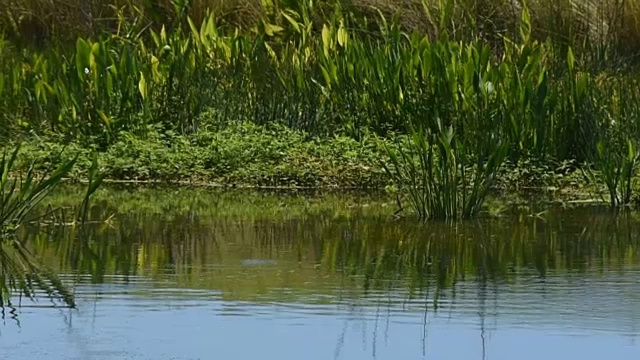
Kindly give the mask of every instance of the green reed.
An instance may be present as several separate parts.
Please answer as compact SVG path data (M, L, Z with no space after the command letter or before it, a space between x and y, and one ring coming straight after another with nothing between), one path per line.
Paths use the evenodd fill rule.
M603 140L598 142L596 156L594 162L599 168L599 172L597 175L589 167L585 172L590 180L593 181L600 178L607 188L609 196L609 202L612 207L630 205L632 198L632 183L637 170L640 153L636 150L636 146L632 140L627 139L626 147L619 148L613 148Z
M13 167L18 151L17 149L10 154L5 151L0 162L0 306L11 305L9 297L13 291L17 291L28 297L33 297L36 289L41 290L53 297L59 298L73 307L73 297L61 283L55 274L41 267L32 255L15 236L15 231L29 221L28 217L33 210L56 186L70 170L74 164L75 160L65 163L46 178L37 180L32 167L22 179L11 178Z
M491 139L483 144L484 149L477 149L472 153L468 153L461 141L457 140L451 127L447 129L440 128L438 132L418 130L412 132L408 144L403 144L397 147L398 151L387 147L391 160L391 166L384 167L400 190L399 201L401 206L401 198L407 197L411 209L423 220L436 219L453 220L472 217L480 211L494 179L505 158L507 147L500 143L500 139Z
M314 7L293 1L295 7L273 6L250 32L219 26L219 17L212 13L199 23L187 18L184 26L166 25L156 30L138 25L145 13L141 9L133 21L120 12L118 31L89 39L77 39L74 52L62 45L51 45L51 49L19 57L16 49L5 49L8 55L2 82L9 91L0 91L9 113L4 115L10 129L49 129L85 139L97 137L102 148L122 131L131 131L143 135L149 125L189 133L199 128L198 116L206 109L212 108L220 121L281 122L317 135L346 133L359 138L372 131L383 135L390 131L407 131L407 125L432 114L449 124L457 123L456 134L466 127L478 128L475 120L487 116L502 124L500 131L509 138L511 156L552 154L559 157L577 156L589 141L572 138L577 133L591 133L590 124L584 117L594 116L592 95L582 91L590 75L578 69L567 71L567 63L555 61L566 54L561 45L534 40L530 14L525 7L519 12L519 32L511 38L501 38L498 45L488 43L481 37L460 38L454 31L441 24L438 39L419 31L405 32L398 24L381 17L372 19L379 28L375 36L367 35L358 15L336 6L332 15L322 22L313 17ZM493 94L479 107L477 94L485 90ZM457 14L460 10L443 5L443 9ZM443 12L439 21L447 21L449 15Z
M296 12L307 11L311 18L324 22L332 17L337 6L350 13L360 22L369 21L380 13L387 18L395 17L404 30L420 29L437 39L443 32L453 34L458 39L479 34L488 41L497 41L504 33L511 36L518 33L518 23L523 5L531 9L532 25L536 39L543 40L549 37L554 41L572 46L584 46L594 50L586 55L600 62L611 61L602 56L609 52L627 52L637 50L640 31L637 20L640 9L635 1L617 0L591 0L585 1L559 0L534 0L522 1L500 0L408 0L391 2L387 0L326 0L322 1L300 0L156 0L151 7L146 0L56 0L42 1L0 0L0 5L6 10L0 17L0 29L23 41L44 42L53 38L69 38L94 36L104 32L111 32L119 26L117 18L120 13L132 22L136 19L145 26L149 24L159 29L161 24L175 25L187 15L199 23L206 18L208 10L217 13L223 24L244 29L250 29L265 18L279 17L279 11L290 9Z
M17 234L25 226L42 220L48 215L52 215L52 211L39 217L34 215L36 209L47 198L74 166L76 158L64 163L44 177L36 175L34 163L25 174L17 174L14 166L19 148L10 153L5 150L0 163L0 307L7 305L11 306L10 296L15 293L31 298L35 297L36 291L42 291L50 297L61 300L68 306L75 306L73 296L60 280L55 273L43 266L39 262L25 246ZM84 196L83 209L89 206L88 200L100 185L102 177L97 171L97 163L94 158L89 186ZM87 218L83 216L81 220Z

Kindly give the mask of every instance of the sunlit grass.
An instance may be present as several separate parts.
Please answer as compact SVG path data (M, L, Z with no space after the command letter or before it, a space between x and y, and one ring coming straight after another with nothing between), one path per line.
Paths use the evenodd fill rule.
M59 279L56 274L41 264L23 244L17 233L26 226L42 220L44 216L39 218L34 217L35 209L47 198L75 164L76 159L65 162L56 169L42 178L38 178L33 170L34 166L30 167L26 174L15 173L14 165L19 149L17 148L11 152L5 149L0 164L0 306L11 305L11 297L17 294L33 299L37 291L41 291L51 298L60 300L71 308L75 306L74 298L69 290ZM89 206L88 200L101 184L101 177L95 169L92 174L89 188L84 197L84 206ZM93 170L98 164L94 162Z

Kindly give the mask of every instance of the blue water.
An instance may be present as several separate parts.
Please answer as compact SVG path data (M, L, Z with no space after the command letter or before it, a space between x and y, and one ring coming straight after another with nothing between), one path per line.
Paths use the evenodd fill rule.
M58 306L40 296L36 301L13 299L16 310L6 309L0 328L0 359L319 359L452 359L532 360L565 359L640 359L640 220L588 211L561 210L548 213L544 219L522 216L510 220L486 221L453 227L431 225L420 227L413 223L360 215L345 218L327 214L313 214L297 219L222 218L215 215L182 217L153 214L121 213L107 226L98 226L80 240L75 233L53 238L31 238L28 243L36 255L57 271L76 294L77 310Z
M585 288L571 287L564 277L543 288L534 281L516 287L498 286L488 290L484 300L479 296L475 285L461 286L455 300L443 300L436 312L432 303L424 299L407 300L406 294L374 293L357 300L340 300L336 298L330 304L260 303L223 300L218 292L164 288L153 290L154 283L139 279L129 279L127 285L118 280L112 285L77 284L78 310L52 308L48 302L41 300L36 304L28 303L20 309L18 319L5 316L0 339L4 359L503 359L637 359L640 354L640 308L636 298L640 293L640 273L633 273L625 283L620 276L599 280ZM617 290L597 292L597 288L614 282L619 285Z

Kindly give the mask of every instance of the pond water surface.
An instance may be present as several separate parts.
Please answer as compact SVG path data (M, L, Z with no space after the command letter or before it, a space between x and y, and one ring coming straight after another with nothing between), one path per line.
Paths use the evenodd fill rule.
M640 221L635 213L611 214L606 208L524 208L507 212L498 218L482 219L450 225L391 218L395 203L363 195L298 195L208 192L201 190L106 190L99 192L90 219L108 219L85 228L49 227L23 233L30 249L75 290L78 309L67 309L42 298L21 301L21 307L6 311L0 330L1 359L510 359L640 359ZM55 200L64 205L69 193Z

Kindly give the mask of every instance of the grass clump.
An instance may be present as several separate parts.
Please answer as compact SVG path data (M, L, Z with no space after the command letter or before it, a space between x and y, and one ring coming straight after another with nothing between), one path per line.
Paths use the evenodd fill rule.
M16 177L16 161L20 148L16 147L10 154L6 149L0 162L0 306L4 309L5 305L12 306L10 297L16 292L29 298L33 299L37 291L42 291L52 298L62 300L67 306L75 307L74 297L54 273L42 266L32 254L24 247L17 234L18 230L25 225L40 220L33 217L34 209L49 196L61 181L71 170L76 162L76 157L68 161L64 161L52 171L42 177L38 177L34 166L29 166L25 174ZM97 173L97 164L95 160L90 168L89 185L83 201L83 208L87 209L89 197L98 189L102 181L102 176Z
M518 24L523 6L530 9L533 34L537 40L551 39L555 42L597 50L592 56L600 58L607 52L633 53L638 50L640 31L638 24L640 8L635 1L615 0L586 1L564 0L533 0L523 1L501 0L404 0L400 1L378 0L328 0L320 1L298 0L157 0L151 6L144 0L55 0L41 1L0 0L0 5L6 10L0 17L0 29L23 41L44 42L60 39L75 39L76 36L89 37L118 31L120 18L141 28L149 26L158 30L164 24L177 27L186 16L199 23L211 12L218 14L220 26L248 31L266 22L281 26L288 21L283 12L305 13L308 18L320 23L329 23L337 8L353 17L363 29L373 33L379 31L376 21L381 14L388 19L395 18L404 31L420 30L435 39L445 32L454 34L461 39L479 35L488 42L499 43L502 35L512 36L518 33Z
M0 166L0 306L11 305L10 297L13 292L17 292L30 298L34 296L36 289L46 292L49 296L60 299L70 306L74 306L73 296L62 284L55 274L41 267L31 253L24 247L15 234L16 230L30 220L28 217L36 206L50 193L74 165L75 159L64 163L47 177L42 179L37 179L31 166L23 178L19 179L10 177L18 153L17 149L9 154L5 149Z
M626 145L619 144L615 147L602 139L597 145L597 151L592 162L596 166L598 167L599 171L594 171L591 166L586 166L583 171L587 180L593 183L604 183L608 194L608 201L611 207L630 206L633 199L634 182L636 178L640 154L637 150L637 143L627 138ZM604 199L601 192L600 196Z
M420 130L413 131L407 144L398 147L397 151L387 147L391 158L391 166L385 168L401 191L399 201L401 206L401 198L406 197L412 210L423 220L434 219L452 220L474 217L480 210L506 155L506 147L497 141L480 156L470 155L455 136L452 129L442 129L437 133Z

